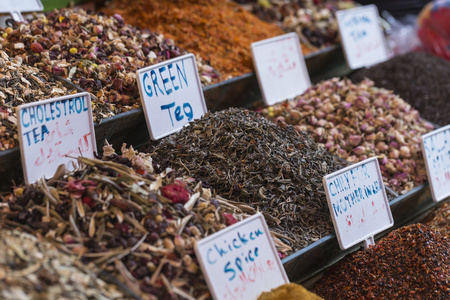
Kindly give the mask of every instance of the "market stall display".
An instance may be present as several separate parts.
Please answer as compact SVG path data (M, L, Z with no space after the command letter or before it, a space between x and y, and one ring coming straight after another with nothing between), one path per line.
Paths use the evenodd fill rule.
M439 125L444 126L450 123L450 101L448 101L450 94L450 85L447 80L450 76L450 62L436 56L422 52L413 52L397 56L383 63L379 64L367 69L362 69L348 76L354 83L359 82L366 78L373 80L376 86L388 89L399 95L407 102L419 111L422 117Z
M278 26L261 21L255 16L243 9L237 4L230 1L214 0L202 0L198 1L188 0L166 1L150 0L141 0L132 2L121 0L115 0L102 10L108 15L112 15L118 13L122 15L127 23L143 28L148 28L153 31L162 32L167 36L176 40L178 45L188 51L199 55L221 74L221 79L224 80L253 71L250 43L280 35L284 33Z
M324 272L323 277L313 286L312 291L327 299L339 299L388 298L397 299L401 298L408 299L412 298L419 299L448 299L450 295L450 262L448 249L450 241L438 232L421 224L417 224L400 228L392 232L376 245L365 250L355 252L347 256L335 265Z
M67 252L80 257L82 262L92 264L117 277L132 291L140 295L146 295L144 299L157 299L177 295L188 299L209 297L208 289L194 253L193 242L226 227L246 215L237 207L211 197L210 189L204 188L192 178L175 178L175 172L166 169L160 175L152 171L159 166L147 155L138 153L131 148L122 147L122 157L116 154L110 145L104 149L104 160L78 157L82 167L72 172L68 172L63 168L58 170L50 180L43 179L34 185L14 187L12 192L4 197L2 216L7 216L3 221L4 226L24 229L36 235L41 235L58 243L60 248Z
M313 86L302 95L291 101L278 104L260 110L261 114L276 122L292 124L299 131L310 131L315 141L328 149L331 153L352 163L360 161L374 156L378 158L385 185L400 193L405 193L424 182L426 178L426 171L420 147L420 136L432 130L433 125L421 119L418 111L414 109L401 98L390 91L375 87L372 81L366 80L356 84L347 79L333 78Z
M200 180L212 188L218 194L231 200L243 202L263 213L270 229L279 234L281 239L296 251L318 240L332 231L332 226L322 182L322 177L343 167L342 163L338 162L323 148L313 141L308 134L296 131L293 126L280 127L255 113L244 109L232 108L215 113L210 113L201 119L193 122L179 132L164 139L155 146L148 146L145 151L155 154L154 158L160 161L167 160L168 165Z
M69 89L49 74L36 68L25 65L20 57L12 59L2 50L0 50L0 101L1 105L0 110L0 151L10 149L18 146L18 125L14 108L22 104L76 93L77 91L73 89Z
M93 111L98 122L105 118L140 107L140 99L136 79L136 70L186 53L174 44L173 40L166 38L161 34L139 29L125 23L123 18L117 14L111 17L107 17L102 14L88 13L82 10L62 9L42 14L36 14L29 22L21 23L14 22L11 27L0 28L0 43L3 49L10 57L21 57L23 62L27 64L63 77L96 96L99 100L93 101ZM215 75L214 70L209 66L204 64L198 58L198 68L204 83L210 83Z
M244 4L244 7L263 20L269 22L278 24L286 32L297 32L302 44L306 46L309 52L313 52L328 46L339 44L340 40L337 22L335 14L337 10L354 7L355 3L350 0L336 0L318 1L308 0L304 1L290 0L270 0L266 1L244 0L234 0L239 3Z
M0 299L75 299L79 300L96 299L134 299L125 295L116 285L108 283L97 277L93 271L81 264L77 257L64 254L54 245L43 239L21 231L2 229L0 233Z

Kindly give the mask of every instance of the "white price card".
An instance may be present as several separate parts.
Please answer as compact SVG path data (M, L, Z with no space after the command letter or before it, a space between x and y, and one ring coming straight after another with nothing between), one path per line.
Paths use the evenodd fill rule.
M141 69L137 71L138 82L143 108L151 138L155 140L162 138L178 131L189 122L202 117L207 111L194 54L188 54Z
M450 125L440 128L422 136L422 141L421 145L426 165L427 173L434 201L441 201L450 196Z
M323 182L325 188L328 204L335 230L339 243L341 249L347 249L363 241L370 239L376 234L392 227L394 223L384 186L377 158L373 157L335 172L324 177Z
M262 93L266 105L271 105L294 97L303 93L311 84L297 33L289 33L284 35L252 43L252 55L257 77Z
M73 159L67 156L76 157L80 156L93 158L96 150L96 144L92 113L90 94L86 92L20 105L17 110L19 138L24 176L27 184L35 182L44 176L49 177L53 176L59 165L65 164L67 169L73 170L72 163Z
M343 46L347 63L351 69L355 69L363 67L367 67L388 60L388 53L386 43L379 21L378 9L374 4L360 7L337 11L336 15L341 38L341 42Z
M10 13L14 20L19 21L23 20L21 13L24 12L29 12L42 11L44 8L40 0L19 0L21 1L13 0L0 0L0 13Z
M289 282L288 278L278 255L263 215L259 213L235 224L195 243L195 252L210 290L214 299L231 299L236 300L243 299L247 300L256 299L261 293L272 289Z

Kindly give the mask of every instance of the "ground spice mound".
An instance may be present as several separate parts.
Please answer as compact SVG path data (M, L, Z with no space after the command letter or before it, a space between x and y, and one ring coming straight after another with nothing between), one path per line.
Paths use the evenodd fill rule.
M307 290L302 286L298 284L292 283L288 283L290 284L285 284L275 289L273 289L269 292L265 292L261 294L258 298L258 300L277 300L281 299L286 300L321 300L322 298Z
M237 4L230 1L218 0L172 0L168 1L150 0L140 0L136 1L116 0L103 10L107 14L112 15L117 12L122 15L126 22L142 28L149 28L158 32L163 32L167 36L176 40L178 45L188 51L201 55L203 59L209 61L214 69L221 73L223 79L227 79L232 76L238 76L253 71L253 66L250 47L251 43L279 35L285 32L276 25L267 23L242 8Z
M432 212L430 216L429 216L422 222L431 228L438 231L442 234L448 238L450 238L450 202L447 202Z
M167 160L173 169L179 169L213 187L216 193L231 200L244 202L264 213L270 228L277 233L289 237L289 241L283 240L296 251L332 232L332 226L322 182L323 176L341 168L340 163L336 163L333 157L311 139L308 134L296 131L291 125L282 128L253 112L243 109L231 108L215 113L210 113L201 119L193 122L187 127L163 140L155 147L149 147L146 152L154 152L158 161Z
M352 74L350 78L353 82L358 82L367 77L374 81L378 87L382 87L392 90L403 98L414 107L418 109L422 117L443 126L450 123L450 85L448 78L450 78L450 62L427 53L419 52L415 52L395 57L385 62L368 69L363 69Z
M327 299L450 299L450 240L433 230L421 224L415 224L398 229L392 232L377 245L363 251L357 251L347 256L337 264L328 269L324 275L317 283L312 290L319 295Z

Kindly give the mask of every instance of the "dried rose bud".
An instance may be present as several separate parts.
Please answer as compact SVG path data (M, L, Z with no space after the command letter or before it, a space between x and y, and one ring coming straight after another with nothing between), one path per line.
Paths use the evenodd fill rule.
M409 147L405 146L401 146L403 147L400 147L400 155L403 157L407 157L407 158L411 157L411 155Z
M358 135L352 135L350 136L349 137L349 141L350 145L354 146L358 146L360 144L362 137Z
M361 155L365 153L366 152L366 148L363 146L359 146L355 148L354 147L353 152L357 155Z

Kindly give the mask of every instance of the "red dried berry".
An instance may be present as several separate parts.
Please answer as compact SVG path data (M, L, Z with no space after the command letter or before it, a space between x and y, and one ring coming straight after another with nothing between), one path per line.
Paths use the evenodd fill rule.
M162 188L161 191L162 195L172 200L173 203L180 203L184 204L188 201L190 196L189 192L179 185L174 183L173 183Z
M234 224L238 222L238 221L232 214L224 213L223 212L223 217L224 215L226 225L229 226Z
M30 47L32 52L40 53L44 51L44 49L42 45L38 43L32 43Z

